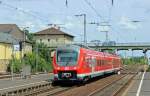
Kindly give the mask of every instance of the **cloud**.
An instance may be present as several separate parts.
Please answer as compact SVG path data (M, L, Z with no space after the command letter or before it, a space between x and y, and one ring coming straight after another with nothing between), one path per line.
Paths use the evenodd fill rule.
M123 28L125 29L134 30L138 29L140 27L139 24L134 24L136 23L132 22L133 21L128 18L129 17L122 16L120 19L119 25Z
M69 28L69 29L74 27L74 24L71 22L67 22L64 26L64 27Z
M24 25L27 27L31 27L32 28L36 26L32 23L34 22L26 21Z
M105 31L109 31L110 29L110 27L108 26L99 26L98 25L97 30L102 32Z

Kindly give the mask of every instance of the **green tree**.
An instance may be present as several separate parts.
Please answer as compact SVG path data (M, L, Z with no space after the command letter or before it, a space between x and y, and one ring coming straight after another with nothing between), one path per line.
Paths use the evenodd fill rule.
M22 30L24 31L27 37L27 41L28 40L32 42L34 41L33 38L34 35L30 32L28 32L30 31L26 29Z
M35 43L33 47L33 52L31 53L27 53L24 57L23 59L22 57L23 60L15 58L13 58L10 62L9 67L8 65L8 70L10 73L11 69L11 68L13 64L13 69L15 73L16 73L20 72L23 65L23 64L28 65L32 66L31 67L31 69L32 73L39 72L43 72L48 71L46 72L52 71L52 63L51 59L50 52L49 48L44 44L43 43L39 43L35 45Z
M143 56L139 57L135 57L127 58L122 58L124 64L128 65L129 64L148 64L148 60Z
M51 63L46 61L45 58L44 58L39 55L37 56L39 57L35 57L38 55L35 53L30 53L26 55L26 57L25 64L26 64L30 65L33 73L38 72L36 71L40 72L51 71L51 64L50 66Z
M37 64L38 69L41 69L47 71L51 71L52 69L52 62L50 54L50 50L47 45L46 45L43 43L38 43L34 44L33 48L33 52L35 56L36 62L35 60L35 64L37 61L38 66ZM42 64L39 64L40 63Z
M9 64L7 68L8 73L9 72L11 72L11 68L13 67L13 72L15 73L19 73L21 70L22 65L21 60L13 57L12 61L11 59Z

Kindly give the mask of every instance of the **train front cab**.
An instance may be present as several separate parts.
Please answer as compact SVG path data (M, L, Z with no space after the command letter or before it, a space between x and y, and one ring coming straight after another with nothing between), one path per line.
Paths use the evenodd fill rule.
M79 66L79 59L80 53L79 55L80 51L80 48L75 46L70 46L66 47L58 48L55 53L55 55L53 59L53 63L54 69L53 68L54 77L53 81L77 81L83 78L78 77L80 78L78 78L77 74Z

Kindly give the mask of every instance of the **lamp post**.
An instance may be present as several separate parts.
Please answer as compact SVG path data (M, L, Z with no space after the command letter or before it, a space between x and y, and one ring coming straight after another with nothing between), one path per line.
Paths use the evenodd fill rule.
M104 28L108 27L112 25L106 24L109 22L102 22L100 23L92 22L88 24L95 24L95 25L103 27L103 30L100 32L105 32L106 33L105 38L106 36L106 42L110 41L109 40L108 33L109 31ZM102 23L102 24L101 25L101 23ZM104 31L104 29L105 29L105 30Z
M134 25L135 27L139 25L136 25L142 21L136 20L131 20L131 21ZM137 38L135 36L133 40L136 42Z
M12 60L11 65L12 63L11 68L11 78L13 81L14 77L14 69L13 71L14 63L14 44L12 40Z
M25 52L25 48L26 36L26 32L29 30L26 30L30 27L22 27L23 29L22 28L23 34L23 48L24 46L23 51L23 53L22 56Z
M86 14L81 14L77 15L74 16L80 17L78 16L83 16L84 20L84 44L87 45L87 41L86 32Z
M23 35L23 41L20 43L22 43L20 47L23 48L19 51L21 51L20 53L21 57L20 55L21 59L21 63L23 63L22 70L25 64L25 59L24 61L25 57L24 59L25 55L25 47L26 43L25 45L26 41L26 33L28 30L26 29L30 27L22 27ZM22 50L22 49L23 49L24 50ZM22 73L22 75L23 75L23 74Z

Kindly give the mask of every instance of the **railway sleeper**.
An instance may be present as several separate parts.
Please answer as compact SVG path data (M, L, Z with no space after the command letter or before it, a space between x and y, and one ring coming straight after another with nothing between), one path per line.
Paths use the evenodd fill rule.
M33 92L37 92L42 90L42 89L46 90L44 89L50 89L51 84L49 83L47 84L34 86L33 88L33 86L31 87L21 89L12 91L8 92L10 91L2 93L1 92L0 96L19 96L27 94L27 95L28 96L28 94L32 93Z
M37 88L31 91L29 92L31 93L26 93L25 96L31 96L29 95L33 96L33 94L36 95L40 93L41 93L41 91L45 90L43 91L48 90L52 87L48 86L50 84L45 84L47 85L44 85L36 87Z
M25 94L25 96L32 96L37 95L43 92L43 91L47 91L51 88L47 88L46 87L39 89L35 91L30 92L32 93Z

